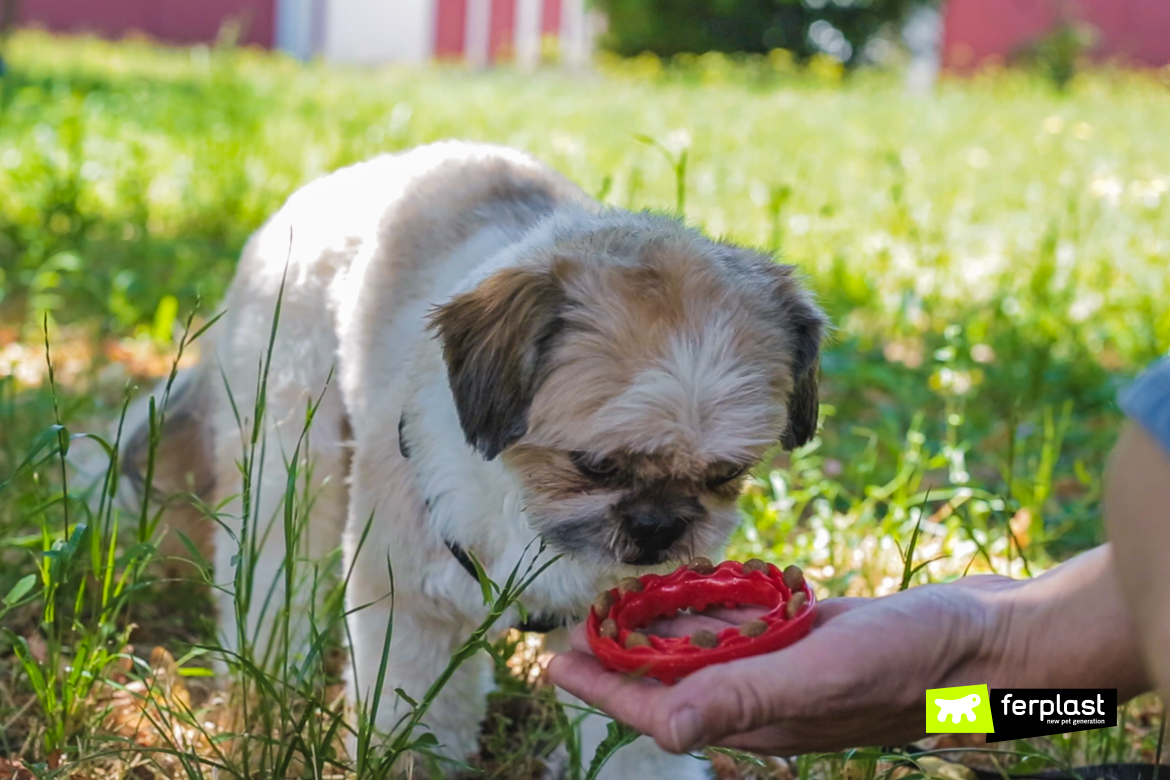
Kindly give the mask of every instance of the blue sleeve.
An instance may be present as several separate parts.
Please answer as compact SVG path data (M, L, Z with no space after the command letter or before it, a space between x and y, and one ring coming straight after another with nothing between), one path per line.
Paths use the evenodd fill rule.
M1118 399L1120 406L1127 416L1142 426L1170 455L1170 357L1156 363L1121 392Z

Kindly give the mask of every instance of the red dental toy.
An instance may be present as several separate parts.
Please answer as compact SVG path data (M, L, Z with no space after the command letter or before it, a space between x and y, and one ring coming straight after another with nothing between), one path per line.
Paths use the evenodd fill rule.
M602 593L592 606L586 624L588 640L593 653L608 669L654 678L669 684L708 665L780 650L808 634L814 620L814 595L798 566L789 566L785 571L757 559L742 563L730 560L716 565L706 558L696 558L668 575L649 574L623 580L618 587ZM715 632L704 630L687 637L667 637L644 634L641 629L657 618L674 616L680 610L699 612L713 606L735 607L743 605L759 605L770 611L749 622Z

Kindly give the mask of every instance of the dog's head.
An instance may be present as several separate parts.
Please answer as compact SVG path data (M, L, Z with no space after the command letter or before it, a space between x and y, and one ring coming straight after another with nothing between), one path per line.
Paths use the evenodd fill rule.
M720 547L736 524L735 501L745 473L777 440L790 449L811 440L817 425L819 348L827 321L789 268L751 250L708 239L671 219L641 215L614 224L601 215L590 227L560 236L535 256L499 271L434 311L431 325L441 339L451 389L467 441L487 459L499 457L524 487L527 514L535 528L558 551L601 564L651 565Z

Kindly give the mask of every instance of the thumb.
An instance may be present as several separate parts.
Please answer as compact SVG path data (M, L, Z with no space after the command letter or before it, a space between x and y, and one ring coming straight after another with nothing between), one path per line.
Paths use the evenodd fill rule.
M679 682L667 697L660 722L656 723L653 736L662 749L675 753L685 753L716 742L727 736L749 732L775 722L780 716L779 708L785 697L781 695L783 673L773 664L759 664L768 655L711 667L700 671Z
M775 723L785 716L812 710L825 693L825 683L839 679L839 670L854 666L848 660L841 662L842 652L848 654L856 643L833 640L832 621L870 603L873 599L835 598L818 604L817 630L792 646L778 651L705 668L677 683L666 697L655 724L654 737L663 749L680 754L717 742L728 736L746 733Z

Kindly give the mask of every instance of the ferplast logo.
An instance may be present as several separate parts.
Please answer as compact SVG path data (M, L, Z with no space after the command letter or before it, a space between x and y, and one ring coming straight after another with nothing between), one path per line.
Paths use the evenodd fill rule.
M1108 727L1115 727L1117 723L1117 690L1110 689L989 689L985 684L926 690L926 733L984 733L988 743Z
M987 685L972 685L947 688L933 689L926 690L926 733L990 733L994 731L994 724L990 704L989 691Z
M993 742L1117 726L1117 691L1113 689L993 689L991 693L991 705L996 731L987 737L987 742Z

